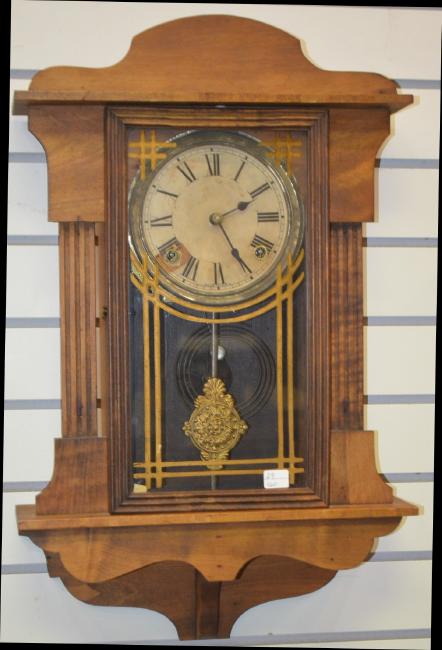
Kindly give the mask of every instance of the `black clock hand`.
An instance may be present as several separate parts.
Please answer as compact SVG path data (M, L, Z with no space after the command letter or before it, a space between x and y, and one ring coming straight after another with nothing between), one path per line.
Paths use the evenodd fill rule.
M219 226L230 247L231 247L231 250L234 250L234 247L227 233L221 223L216 224Z
M253 199L249 201L243 201L239 202L237 206L234 208L220 215L221 219L222 218L238 210L241 211L245 210L248 206L253 200Z
M209 216L209 220L212 225L220 225L223 219L227 216L237 211L244 211L248 206L254 199L248 201L243 201L239 202L237 206L230 210L222 214L218 213L213 213Z
M231 252L232 256L239 262L243 270L248 271L249 273L253 273L252 272L251 270L240 256L238 249L235 248L231 250Z
M242 259L237 248L234 247L222 224L220 223L217 225L219 226L231 248L231 253L233 257L237 260L243 269L243 270L247 270L250 274L252 271L247 265Z

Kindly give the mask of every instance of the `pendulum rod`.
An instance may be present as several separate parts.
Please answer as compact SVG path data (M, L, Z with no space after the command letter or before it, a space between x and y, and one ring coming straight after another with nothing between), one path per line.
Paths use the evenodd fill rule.
M219 335L218 326L214 321L211 326L211 361L212 371L211 373L213 378L216 378L218 373L218 351ZM213 475L211 477L211 488L212 490L216 489L217 485L217 477ZM212 316L214 320L216 316L214 312Z
M211 373L213 378L216 378L218 373L218 348L219 340L218 342L219 336L218 327L216 323L212 323L211 330L211 361L212 369ZM214 319L216 314L213 314Z

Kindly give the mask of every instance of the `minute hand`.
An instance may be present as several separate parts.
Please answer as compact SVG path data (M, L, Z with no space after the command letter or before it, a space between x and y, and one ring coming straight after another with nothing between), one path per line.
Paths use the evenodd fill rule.
M230 246L232 256L238 261L241 266L243 270L247 271L252 274L251 270L241 257L237 248L234 247L222 224L220 223L218 224L226 239Z

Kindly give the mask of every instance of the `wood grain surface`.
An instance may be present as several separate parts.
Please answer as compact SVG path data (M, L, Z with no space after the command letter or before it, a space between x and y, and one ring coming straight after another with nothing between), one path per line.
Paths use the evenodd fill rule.
M298 561L275 556L261 557L253 560L245 566L236 580L225 582L209 582L191 566L182 562L165 562L148 566L114 579L99 583L83 583L72 576L64 567L58 553L46 553L50 577L58 577L75 597L89 604L147 608L154 610L168 617L175 625L181 639L227 638L236 619L246 610L259 604L272 600L296 596L311 592L327 584L335 575L335 571L320 568Z
M395 496L391 503L371 504L341 504L318 508L287 508L283 509L273 508L262 511L237 511L162 513L144 513L116 514L103 512L95 514L67 514L39 515L33 505L19 505L16 509L19 532L25 534L36 531L99 528L123 528L166 525L175 526L209 524L230 524L254 522L274 522L319 521L328 520L332 521L362 519L373 519L410 516L420 513L418 507Z
M374 432L370 431L331 431L330 458L331 467L330 472L330 504L348 504L393 503L393 498L392 488L384 482L377 470L375 460Z
M25 533L43 550L60 553L65 568L78 579L84 582L99 582L111 579L157 562L182 561L192 565L210 581L227 581L236 579L242 568L251 560L262 555L277 555L302 561L322 568L334 570L350 568L359 565L370 553L375 539L393 531L401 521L399 516L365 519L276 522L267 521L229 524L223 523L218 524L145 526L46 530Z
M330 205L329 218L331 222L369 222L374 220L375 198L375 169L376 157L382 145L390 133L390 114L387 108L329 108L329 125L330 139L329 143Z
M62 436L67 437L97 436L97 381L96 294L95 228L93 223L75 223L60 223L59 234L60 277L60 315L62 404Z
M36 515L51 515L58 514L65 515L77 513L109 513L108 482L108 447L106 438L82 437L55 439L55 449L54 472L48 485L36 498Z
M331 408L330 423L331 429L350 430L363 430L364 360L363 335L363 263L362 232L360 224L333 224L330 229L330 265L329 269L330 295L330 343L331 365Z
M41 143L46 153L48 168L48 221L91 222L104 221L105 215L104 116L104 106L40 105L31 107L29 118L29 129Z

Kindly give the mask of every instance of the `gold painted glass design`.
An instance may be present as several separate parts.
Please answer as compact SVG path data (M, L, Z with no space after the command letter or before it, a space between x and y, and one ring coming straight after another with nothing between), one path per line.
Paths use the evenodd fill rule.
M303 458L295 448L308 450L302 410L303 379L296 362L303 363L304 315L304 222L302 189L306 187L305 141L302 132L252 130L246 132L201 129L183 133L169 128L131 128L128 132L128 203L129 207L130 287L131 418L134 492L141 492L263 488L263 472L267 469L287 469L290 485L302 485Z

